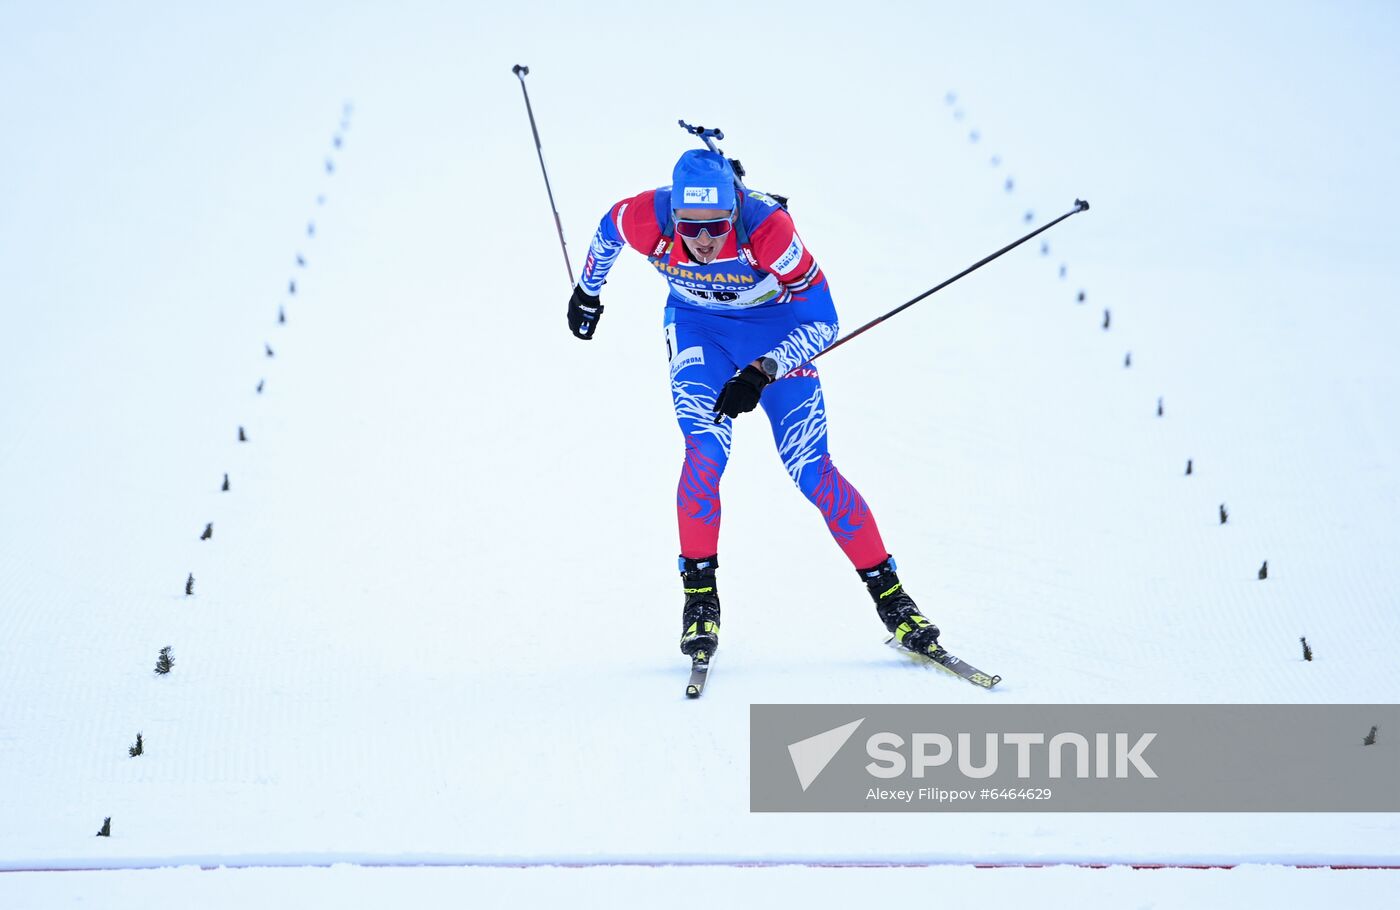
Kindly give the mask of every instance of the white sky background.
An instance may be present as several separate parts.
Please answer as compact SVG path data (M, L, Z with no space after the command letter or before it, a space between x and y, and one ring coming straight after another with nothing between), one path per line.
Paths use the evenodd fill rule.
M1021 249L824 361L836 459L869 498L917 596L925 591L949 642L1008 678L1005 697L1035 701L1395 700L1397 458L1396 240L1400 13L1393 4L1230 4L1135 8L1117 4L757 4L749 14L533 4L486 11L457 5L8 5L0 11L0 661L6 668L0 771L31 782L0 827L9 857L88 857L88 819L119 818L113 856L309 851L682 850L650 829L667 807L637 805L611 829L594 817L534 831L546 816L474 807L502 824L497 841L452 841L451 761L471 732L452 733L391 769L411 781L365 810L370 823L392 818L394 800L443 800L430 822L383 839L336 815L334 754L370 713L403 711L403 723L456 710L491 731L527 714L576 735L592 729L568 697L549 707L550 668L508 653L522 629L510 596L525 578L549 605L578 594L607 636L596 673L618 716L592 720L600 746L646 716L675 744L670 693L675 594L670 494L680 457L657 353L662 288L636 256L613 269L599 339L581 346L565 332L562 266L512 63L523 63L575 269L598 217L616 199L664 182L685 140L674 119L722 126L755 187L791 194L798 227L828 272L846 330L924 290L1040 222L1087 198L1094 208L1048 233L1049 258ZM841 558L774 463L764 429L742 425L726 486L726 658L705 701L700 753L727 761L741 754L748 701L978 699L949 683L910 696L908 675L880 675L878 649L804 673L783 617L838 589L842 606L811 614L841 648L879 632ZM1395 856L1394 821L1343 816L1273 820L1176 818L972 819L962 852L975 856L1100 855ZM326 709L330 734L308 750L328 779L282 831L198 830L198 814L280 798L275 758L229 759L219 717L262 717L261 685L290 702L287 730ZM742 766L720 774L726 798L698 827L737 854L874 850L957 853L913 822L873 816L810 829L742 815ZM347 700L269 666L230 666L282 637L321 649L310 669L336 679L371 666L355 693L367 699L411 665L420 707ZM141 726L181 748L153 754L141 777L90 758L90 742L130 736ZM1334 669L1302 678L1254 643L1320 628ZM177 702L153 702L141 672L157 639L188 655ZM1239 687L1222 688L1197 664L1176 677L1175 643L1201 656L1242 662ZM191 566L209 585L201 614L168 596ZM321 169L345 101L355 108L333 179ZM229 467L249 498L213 501L204 491ZM1194 455L1201 471L1189 492L1161 484ZM1230 538L1205 538L1218 501L1233 510ZM1229 587L1269 557L1274 587ZM219 551L185 540L217 511ZM297 299L285 296L296 250L310 258ZM191 804L189 827L140 812ZM1041 652L1050 641L1087 670L1065 671ZM578 487L594 490L600 517L580 519ZM237 423L250 423L255 444L230 452ZM762 530L774 515L791 529L777 545ZM279 302L290 312L283 336L267 328ZM1170 420L1141 422L1161 394ZM253 404L249 387L266 373L270 395Z
M96 307L82 284L154 263L150 250L123 250L119 235L148 224L186 239L164 258L250 241L223 202L264 198L249 184L297 180L291 169L319 164L294 143L332 128L341 98L400 118L401 140L455 169L429 175L447 212L472 212L472 181L505 180L535 209L540 201L517 136L519 99L500 89L500 65L527 62L556 194L578 259L597 213L620 193L664 181L677 139L674 116L725 126L758 182L761 173L834 221L866 224L872 249L829 251L827 257L947 247L967 217L940 210L939 185L946 178L919 140L945 114L944 92L955 89L987 144L1046 206L1076 194L1105 200L1079 231L1104 259L1141 272L1202 268L1327 271L1334 282L1393 279L1385 258L1400 190L1384 166L1397 145L1393 95L1396 12L1390 4L1228 4L1146 9L1105 3L938 8L928 4L762 5L728 27L720 15L640 13L626 5L518 5L511 13L422 3L391 12L368 3L329 7L9 4L4 32L4 242L7 286L25 262L23 292L72 332L64 305ZM707 63L700 79L685 64L698 55ZM906 287L925 285L924 274L911 268ZM696 32L702 55L679 38Z

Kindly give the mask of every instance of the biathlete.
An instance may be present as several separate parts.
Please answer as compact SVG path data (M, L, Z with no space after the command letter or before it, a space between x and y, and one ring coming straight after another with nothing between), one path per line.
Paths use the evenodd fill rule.
M625 245L643 254L670 285L664 315L674 410L685 444L676 502L680 543L679 567L685 593L680 649L695 660L707 660L717 649L721 610L715 578L721 510L719 486L730 452L732 420L761 404L769 419L778 451L792 480L820 512L832 536L864 581L886 628L905 649L930 656L938 652L938 628L922 615L901 582L866 501L835 466L828 452L826 412L818 370L808 361L837 339L838 319L826 278L801 239L786 208L774 197L742 187L724 156L709 150L686 151L674 167L671 185L621 200L601 220L568 307L568 328L581 340L593 339L604 309L599 296L607 275Z

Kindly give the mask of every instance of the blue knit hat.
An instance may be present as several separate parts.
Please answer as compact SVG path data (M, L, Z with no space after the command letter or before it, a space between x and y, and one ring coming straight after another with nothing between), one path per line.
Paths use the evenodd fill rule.
M710 208L732 210L735 206L734 174L728 162L723 156L704 149L694 149L684 153L675 165L671 190L671 209L694 208Z

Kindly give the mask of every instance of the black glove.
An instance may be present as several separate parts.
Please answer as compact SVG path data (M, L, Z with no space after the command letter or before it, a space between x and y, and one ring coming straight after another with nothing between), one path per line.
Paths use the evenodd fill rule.
M589 294L579 286L575 286L568 306L568 324L571 331L579 339L590 340L593 336L604 309L599 297Z
M751 411L757 406L763 389L772 381L762 370L750 364L725 383L717 399L713 409L716 413L715 422L719 423L722 416L734 418L739 414Z

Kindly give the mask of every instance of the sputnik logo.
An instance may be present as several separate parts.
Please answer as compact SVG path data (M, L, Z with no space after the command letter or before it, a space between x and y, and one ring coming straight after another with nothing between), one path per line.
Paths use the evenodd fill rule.
M804 793L850 738L866 718L862 718L788 745L788 750L802 789Z

